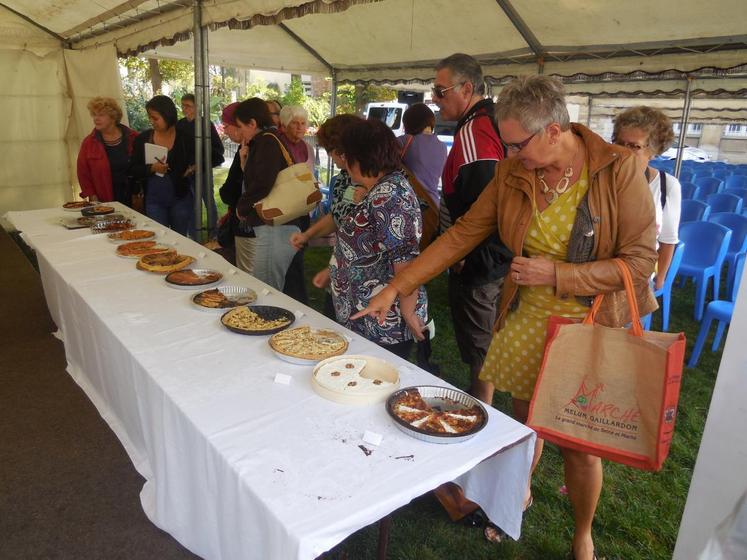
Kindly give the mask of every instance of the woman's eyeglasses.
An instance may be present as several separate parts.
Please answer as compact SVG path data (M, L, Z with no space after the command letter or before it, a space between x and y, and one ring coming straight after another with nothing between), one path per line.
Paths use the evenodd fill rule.
M441 99L445 98L447 92L457 87L460 87L464 83L458 83L448 87L435 86L431 88L432 95L436 98Z
M646 145L640 145L636 143L622 141L620 140L614 140L614 144L625 147L629 149L634 152L637 152L650 146Z
M537 131L523 141L516 143L505 143L507 149L509 150L518 152L525 148L531 141L540 131Z

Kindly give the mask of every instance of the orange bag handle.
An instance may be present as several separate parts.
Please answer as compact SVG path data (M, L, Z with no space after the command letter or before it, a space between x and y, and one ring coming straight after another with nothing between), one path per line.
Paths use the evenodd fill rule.
M633 285L632 277L628 267L622 259L613 259L620 271L623 277L623 281L631 314L631 330L633 335L643 337L643 330L640 319L640 315ZM594 325L596 318L605 294L599 294L595 298L590 310L582 322L583 324Z

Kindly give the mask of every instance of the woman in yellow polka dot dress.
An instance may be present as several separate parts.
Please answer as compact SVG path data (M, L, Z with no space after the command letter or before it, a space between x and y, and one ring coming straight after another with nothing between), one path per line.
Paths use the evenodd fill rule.
M512 393L514 418L525 423L544 349L547 319L550 315L583 316L595 295L606 294L596 320L606 326L621 327L629 321L622 278L613 259L624 260L633 277L639 309L643 315L657 308L648 280L657 259L655 213L647 183L629 150L612 145L582 125L570 123L561 82L549 76L526 76L507 84L501 91L494 116L510 157L496 165L496 176L465 215L429 247L370 301L368 308L361 312L384 320L396 297L408 294L456 262L495 231L514 255L501 295L496 331L481 374L485 386ZM571 547L575 560L595 559L592 525L602 486L602 461L597 457L562 447L565 479L575 527ZM492 541L499 536L498 528L488 523L484 535ZM537 440L532 471L541 457L542 441ZM525 508L531 503L530 476L524 499ZM478 396L490 404L493 395L492 390Z
M504 327L495 334L487 355L480 378L493 383L496 390L510 392L513 398L527 401L531 399L543 354L547 321L549 315L582 318L588 310L574 298L562 299L555 294L554 288L548 285L520 285L519 290L518 308L507 316ZM524 257L539 257L562 262L566 260L569 239L576 215L576 210L588 189L588 169L584 166L577 181L557 196L556 201L546 205L543 211L538 208L536 192L533 200L531 221L524 244Z

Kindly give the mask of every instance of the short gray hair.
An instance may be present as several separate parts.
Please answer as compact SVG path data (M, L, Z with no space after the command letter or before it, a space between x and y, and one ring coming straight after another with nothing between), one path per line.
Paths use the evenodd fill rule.
M445 68L449 70L456 81L462 83L471 82L475 93L481 95L485 94L485 85L481 66L475 58L469 55L462 53L455 53L440 61L436 66L436 72Z
M284 127L289 125L290 122L297 118L302 118L308 122L308 114L304 107L297 105L286 105L280 111L279 116L280 122Z
M563 131L570 129L570 117L566 106L564 86L558 78L542 75L531 75L517 78L508 83L500 92L495 109L495 121L499 122L511 118L516 119L527 132L537 132L553 122L557 122Z

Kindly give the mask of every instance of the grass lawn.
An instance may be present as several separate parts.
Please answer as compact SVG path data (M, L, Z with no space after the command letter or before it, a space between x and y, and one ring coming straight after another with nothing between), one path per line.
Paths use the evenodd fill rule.
M594 528L595 543L598 552L608 560L669 559L672 555L703 430L721 354L711 353L707 342L698 368L684 371L675 435L669 457L660 473L649 473L607 462L604 466L605 480ZM480 530L452 523L434 498L427 494L393 513L389 558L393 560L473 560L493 558L535 560L567 559L569 555L572 523L570 501L559 490L563 483L561 458L555 446L547 445L535 474L533 484L534 504L525 516L521 541L492 545L484 540ZM428 284L429 310L438 327L433 360L440 365L442 378L465 390L469 384L469 372L458 356L447 300L445 276L440 276ZM374 524L352 535L327 555L327 560L363 560L376 558L378 527ZM692 316L694 296L692 285L675 290L670 327L671 332L684 331L688 340L688 358L699 327ZM310 305L321 312L324 299L324 293L310 285L314 273L327 265L331 248L309 248L306 253L305 264ZM220 168L214 174L219 216L226 211L217 194L228 170ZM510 400L506 394L496 394L493 405L505 413L510 414ZM653 329L661 329L659 315L654 318Z

